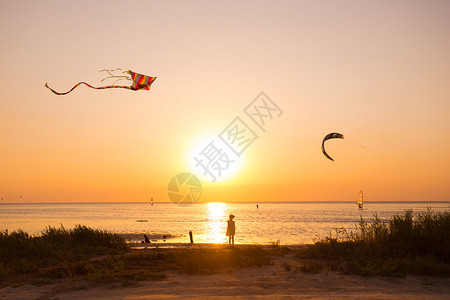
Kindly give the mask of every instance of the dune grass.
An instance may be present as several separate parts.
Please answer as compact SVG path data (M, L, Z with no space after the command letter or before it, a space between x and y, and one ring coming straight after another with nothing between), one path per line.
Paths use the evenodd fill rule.
M0 231L0 283L15 276L23 276L30 275L54 278L73 276L82 271L83 267L83 262L88 260L93 257L104 255L125 253L128 249L127 245L120 236L100 230L94 230L85 226L78 225L73 229L66 229L62 226L58 228L48 226L40 234L33 236L20 230L9 233L8 230Z
M258 246L243 246L230 248L223 245L218 245L205 248L187 248L131 250L120 236L105 231L95 230L78 224L74 229L47 227L38 235L32 236L20 230L14 232L0 231L0 285L20 285L27 283L40 285L52 283L61 278L77 281L84 280L92 284L97 284L115 282L122 282L125 286L141 280L164 280L167 271L172 271L191 274L208 274L220 272L227 269L266 265L270 262L270 253Z
M375 213L373 222L367 222L362 219L356 227L355 231L338 230L334 236L331 235L311 245L299 253L300 258L315 258L332 260L333 270L339 269L347 273L366 274L394 275L413 274L440 275L450 276L450 211L434 213L430 208L425 212L415 213L409 211L394 216L386 223L382 223Z

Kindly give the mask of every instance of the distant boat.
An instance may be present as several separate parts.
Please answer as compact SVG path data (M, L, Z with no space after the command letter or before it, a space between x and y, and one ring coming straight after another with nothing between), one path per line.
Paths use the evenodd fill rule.
M151 198L150 204L153 205L153 198Z
M357 199L357 204L360 210L364 209L363 208L363 194L362 189L359 194L358 201Z

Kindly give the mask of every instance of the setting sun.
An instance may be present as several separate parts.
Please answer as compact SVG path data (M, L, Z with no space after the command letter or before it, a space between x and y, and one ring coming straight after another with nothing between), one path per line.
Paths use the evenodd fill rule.
M197 176L203 181L218 183L226 182L230 181L237 176L243 167L243 162L244 158L238 156L231 151L225 143L216 136L210 134L210 136L196 140L192 146L187 159L190 172Z

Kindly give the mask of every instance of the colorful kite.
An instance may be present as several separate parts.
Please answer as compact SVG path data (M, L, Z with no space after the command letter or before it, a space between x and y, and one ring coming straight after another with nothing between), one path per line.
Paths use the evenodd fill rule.
M113 75L111 72L122 69L118 69L112 70L100 70L106 72L111 76L105 77L102 81L109 78L118 78L114 83L119 80L128 80L132 81L131 86L124 86L112 85L100 87L95 87L85 82L80 82L76 84L73 88L66 92L61 93L56 91L49 87L47 83L44 85L49 89L56 95L65 95L69 93L76 88L82 84L94 89L102 89L119 88L123 88L133 90L149 90L152 83L155 81L156 77L152 77L140 74L134 72L129 70L128 71L124 71L121 73L127 73L130 75L119 75L121 76Z
M345 137L342 134L338 133L331 133L327 135L326 135L322 142L322 151L325 156L329 159L333 161L334 161L326 152L324 146L325 141L329 139L339 138L343 139Z

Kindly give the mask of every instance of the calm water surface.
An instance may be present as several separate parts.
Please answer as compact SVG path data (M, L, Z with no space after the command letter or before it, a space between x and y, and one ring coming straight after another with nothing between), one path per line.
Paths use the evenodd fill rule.
M319 237L324 237L338 228L353 229L362 216L365 221L371 221L375 213L383 220L387 220L395 214L410 210L415 212L424 211L429 207L434 211L444 211L450 209L449 202L387 202L367 203L363 211L358 210L355 203L319 202L300 203L260 203L257 209L255 203L240 203L236 204L214 203L196 204L190 207L179 207L171 203L156 203L152 206L147 203L77 203L55 204L0 204L0 230L14 231L20 229L31 234L38 234L47 226L63 226L68 229L78 224L84 225L96 229L106 230L124 235L130 241L141 241L145 233L154 241L162 242L164 234L168 237L166 242L189 242L189 231L193 232L194 242L205 243L226 243L226 221L230 213L235 214L236 230L235 242L266 244L278 241L282 244L296 244L311 243Z

